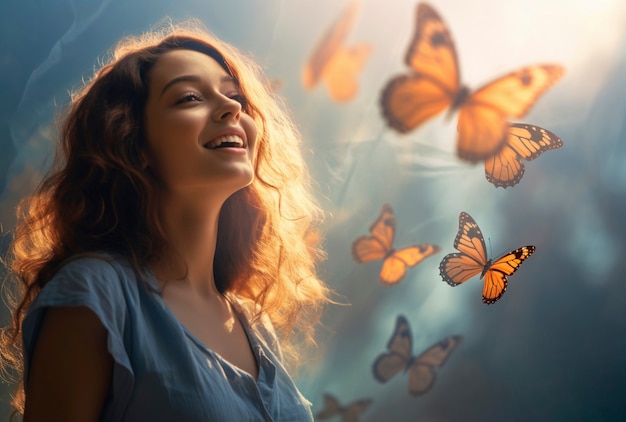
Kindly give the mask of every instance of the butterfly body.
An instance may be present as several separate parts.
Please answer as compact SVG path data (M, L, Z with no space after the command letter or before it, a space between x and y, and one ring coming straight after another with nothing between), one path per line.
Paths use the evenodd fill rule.
M382 259L383 263L379 276L381 283L388 285L395 284L401 281L406 275L408 268L415 266L426 258L440 251L440 247L432 244L421 244L399 249L392 247L395 235L395 216L390 204L384 204L378 218L370 228L371 236L360 236L352 243L352 255L354 260L359 263L363 263Z
M479 274L483 284L482 302L486 304L492 304L499 300L506 291L508 284L508 277L516 272L524 261L530 257L535 251L535 246L529 245L513 250L496 259L488 259L486 251L486 247L482 233L474 219L467 213L461 212L459 219L459 229L453 246L461 252L450 253L443 258L439 267L443 281L453 287L457 286Z
M474 91L461 84L457 54L452 36L444 21L432 6L421 2L418 7L414 34L405 57L405 62L411 71L392 78L384 88L381 97L381 104L383 115L389 126L401 133L409 132L446 109L451 113L458 112L457 133L457 154L460 159L474 163L488 159L499 149L505 140L508 118L524 116L538 98L561 77L564 71L563 66L550 64L528 66L497 78Z
M411 356L406 362L405 368L402 370L403 374L408 374L411 369L412 365L414 364L416 360L416 356Z
M471 92L470 88L465 86L461 86L456 94L454 94L454 99L450 107L449 115L451 115L459 109L463 105L467 102L470 97Z
M443 365L449 356L462 340L462 336L452 336L444 338L416 357L412 353L412 337L408 320L400 314L397 318L394 332L387 345L388 352L379 355L373 365L373 374L376 380L382 383L386 383L397 374L401 372L409 375L409 393L414 396L418 396L424 394L433 386L435 379L434 369Z

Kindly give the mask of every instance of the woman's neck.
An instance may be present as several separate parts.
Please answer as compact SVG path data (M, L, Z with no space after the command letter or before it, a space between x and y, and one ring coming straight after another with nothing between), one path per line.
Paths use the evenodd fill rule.
M180 283L193 290L199 295L205 297L213 296L218 293L214 280L213 263L216 247L218 221L221 204L209 203L202 204L198 201L191 201L191 203L180 203L166 202L163 206L162 216L169 245L163 259L152 263L151 267L162 288L169 283L175 283L182 287Z

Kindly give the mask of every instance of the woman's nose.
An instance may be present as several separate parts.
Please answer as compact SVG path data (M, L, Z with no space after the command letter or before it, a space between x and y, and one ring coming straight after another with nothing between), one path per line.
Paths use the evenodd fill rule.
M213 119L217 121L221 121L229 119L239 120L240 114L242 108L241 103L231 98L225 97L220 99L220 100L216 108L213 113Z

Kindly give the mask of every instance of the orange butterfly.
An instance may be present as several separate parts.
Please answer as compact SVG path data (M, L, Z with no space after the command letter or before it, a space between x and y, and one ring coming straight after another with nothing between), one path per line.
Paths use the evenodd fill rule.
M434 385L435 377L434 369L443 365L452 352L461 342L463 337L458 335L446 337L415 358L412 354L412 337L410 327L405 316L399 315L396 322L395 330L387 345L389 352L379 355L373 365L373 372L375 379L384 384L401 371L408 372L409 376L409 393L413 396L423 395Z
M352 256L356 262L361 263L383 259L383 264L380 273L380 281L384 284L390 285L400 282L406 274L407 268L415 266L426 258L440 251L440 246L430 244L413 245L396 251L393 247L395 232L395 216L390 205L384 203L379 217L370 228L371 236L361 236L352 243Z
M359 0L352 0L333 24L324 35L314 50L310 58L306 63L303 71L302 78L304 87L309 90L313 89L321 79L326 83L331 98L337 102L346 102L353 98L358 91L357 76L363 67L372 50L371 45L363 43L345 47L343 44L356 18L360 5Z
M471 216L465 212L461 212L459 219L459 229L453 245L461 253L452 253L445 256L440 264L440 274L445 282L454 287L461 284L480 273L484 280L482 300L486 304L492 304L501 298L507 288L507 277L515 273L524 261L535 252L535 246L524 246L509 252L495 260L487 259L486 247L482 233L477 224Z
M532 125L519 123L520 124L510 124L507 131L506 140L504 144L496 154L488 158L485 162L485 171L487 180L495 186L504 188L516 185L521 179L524 174L525 168L522 159L529 161L533 160L546 151L559 148L563 145L562 141L553 133L540 127Z
M329 394L324 394L324 408L316 414L316 419L326 419L340 414L342 422L356 422L359 420L359 416L367 409L372 402L372 399L364 399L358 400L344 407L340 405L338 400L333 396Z
M394 77L385 87L382 93L381 104L384 117L390 127L402 133L412 130L449 107L449 113L459 110L458 125L457 154L459 158L473 163L487 159L497 152L506 138L508 116L517 117L524 116L538 98L564 74L563 66L551 64L528 66L498 78L473 92L461 84L456 50L450 31L438 13L428 4L420 3L417 8L417 17L415 31L404 60L412 72Z

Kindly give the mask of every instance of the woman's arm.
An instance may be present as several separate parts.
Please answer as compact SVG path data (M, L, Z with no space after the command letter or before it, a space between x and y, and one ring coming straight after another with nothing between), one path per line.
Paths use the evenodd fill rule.
M107 347L107 332L95 313L85 307L55 307L47 310L42 323L31 361L27 384L24 422L50 421L79 422L98 421L110 386L113 361Z

